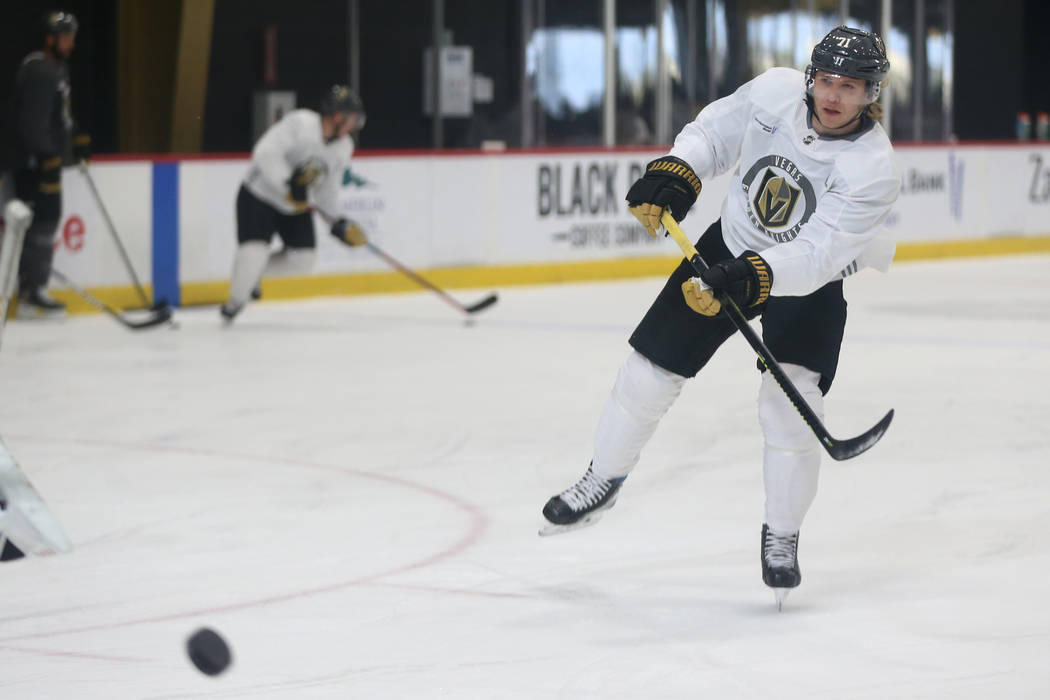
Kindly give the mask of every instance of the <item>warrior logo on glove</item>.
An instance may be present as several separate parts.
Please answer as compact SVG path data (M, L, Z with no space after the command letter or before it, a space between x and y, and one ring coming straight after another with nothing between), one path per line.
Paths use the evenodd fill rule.
M686 162L676 157L668 156L650 162L643 177L636 181L629 190L626 198L630 211L643 225L650 236L656 237L663 211L666 207L677 221L683 220L695 202L702 189L701 181Z

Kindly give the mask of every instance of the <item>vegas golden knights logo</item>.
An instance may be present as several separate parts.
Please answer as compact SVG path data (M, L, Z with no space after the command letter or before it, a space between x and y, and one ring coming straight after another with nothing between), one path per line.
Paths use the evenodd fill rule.
M791 219L791 215L799 199L802 190L792 186L784 176L777 174L772 168L768 168L764 174L753 201L755 212L763 225L770 228L777 228L787 226Z

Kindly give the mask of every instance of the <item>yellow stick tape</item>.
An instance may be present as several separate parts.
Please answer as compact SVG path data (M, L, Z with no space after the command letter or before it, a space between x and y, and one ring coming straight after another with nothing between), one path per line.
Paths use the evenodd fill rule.
M687 238L670 212L665 209L661 216L661 222L666 230L675 241L688 259L699 253L693 244Z

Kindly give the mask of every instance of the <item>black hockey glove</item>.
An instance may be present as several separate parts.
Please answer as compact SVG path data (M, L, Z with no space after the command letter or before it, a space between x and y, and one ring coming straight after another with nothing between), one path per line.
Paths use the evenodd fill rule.
M626 197L630 211L645 227L650 236L656 237L664 207L668 209L677 221L683 220L701 192L702 184L689 165L681 159L666 155L649 163L644 175L631 186Z
M74 136L72 150L73 161L76 163L87 163L91 156L91 138L89 134L83 133Z
M317 176L316 168L308 166L298 166L293 172L288 181L289 193L286 198L293 206L298 214L307 211L309 207L307 192L308 187L313 183Z
M344 218L340 218L331 224L331 234L345 244L354 247L363 245L368 242L368 238L364 231L356 222Z
M61 193L61 178L62 156L45 154L38 156L37 162L37 176L40 192L45 195L56 195Z
M746 251L738 258L722 261L711 266L697 278L691 278L682 284L683 295L688 306L695 311L706 316L716 316L722 308L718 295L725 294L741 308L747 308L761 305L768 300L773 278L772 272L765 261L759 254L752 251Z

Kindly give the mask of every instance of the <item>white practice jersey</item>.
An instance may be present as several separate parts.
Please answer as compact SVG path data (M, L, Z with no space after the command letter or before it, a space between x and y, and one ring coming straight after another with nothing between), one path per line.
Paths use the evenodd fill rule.
M295 210L288 200L289 188L288 182L294 170L302 165L313 179L308 188L309 198L324 211L337 212L337 195L343 172L349 164L353 149L353 142L348 136L326 143L322 134L321 115L309 109L299 109L290 112L267 130L253 148L251 166L244 180L244 185L251 193L283 213L292 214Z
M896 246L883 225L898 195L900 183L894 167L892 147L881 124L845 137L822 137L811 128L805 98L805 79L801 71L774 67L745 84L733 94L710 104L678 134L670 154L687 162L702 180L724 173L737 164L720 217L725 244L735 256L749 249L760 253L773 271L773 296L804 296L835 279L847 276L865 266L887 270Z

